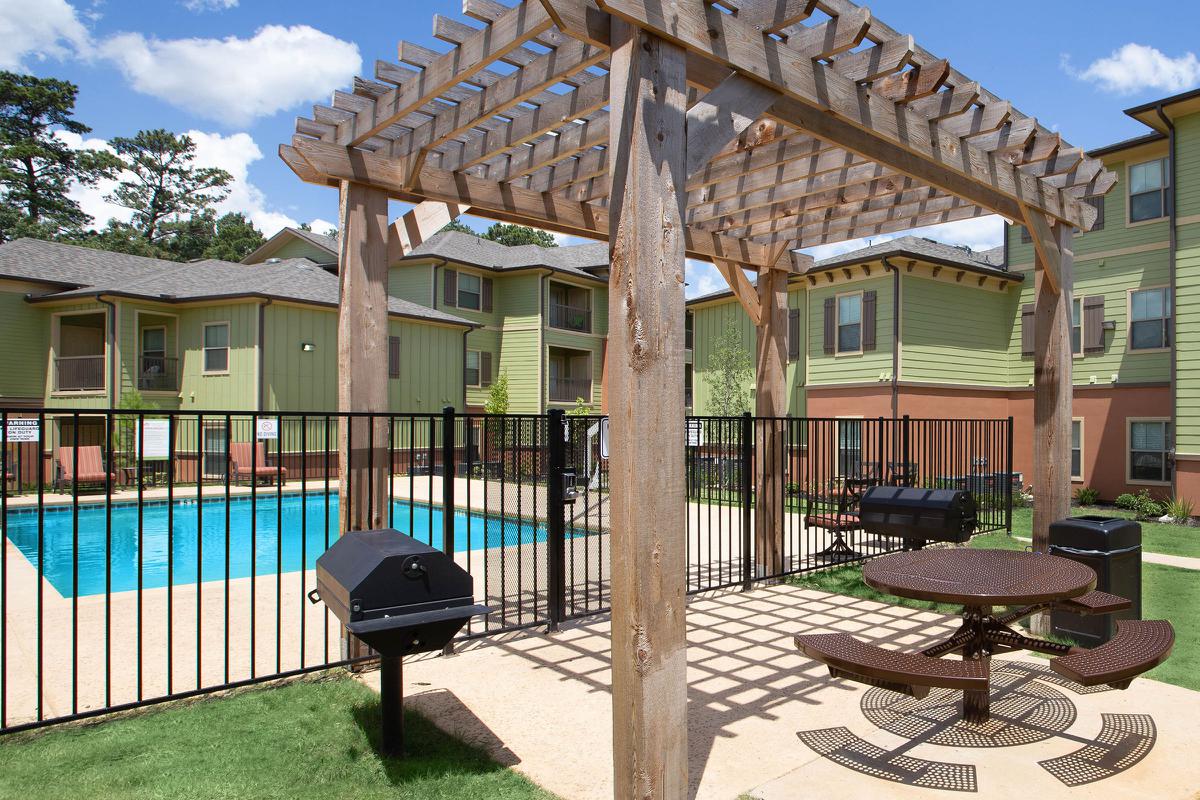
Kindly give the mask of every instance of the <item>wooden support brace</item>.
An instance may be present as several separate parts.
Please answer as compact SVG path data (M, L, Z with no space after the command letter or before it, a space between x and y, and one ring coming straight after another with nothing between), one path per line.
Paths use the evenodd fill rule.
M738 264L721 259L717 259L712 262L721 274L755 326L760 325L761 315L760 302L754 287L746 276L743 270Z
M388 246L388 258L389 264L411 253L413 249L421 244L467 210L465 206L435 201L423 201L392 223L389 231Z
M687 111L687 174L689 179L701 171L714 156L752 124L779 97L779 93L734 72Z

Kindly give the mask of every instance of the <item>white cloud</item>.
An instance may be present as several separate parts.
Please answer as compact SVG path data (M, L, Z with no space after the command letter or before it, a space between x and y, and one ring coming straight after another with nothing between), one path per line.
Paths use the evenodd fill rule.
M727 288L727 284L719 272L712 264L692 259L687 259L685 267L685 296L689 299Z
M40 60L50 58L61 60L77 53L86 53L90 47L89 33L72 6L64 0L0 0L0 68L8 70L22 70L28 57Z
M270 206L263 191L249 180L249 166L263 157L263 153L248 133L241 132L228 135L193 130L186 132L196 144L195 166L204 167L221 167L233 176L229 195L215 207L218 214L241 212L268 237L283 227L294 227L299 224L293 217ZM80 203L82 209L94 218L93 228L102 229L111 217L127 223L133 214L130 210L108 202L103 198L114 190L117 180L105 180L94 186L73 186L69 194ZM55 134L74 149L109 149L107 143L99 139L84 139L76 134L59 131ZM318 217L310 223L314 231L322 233L336 226Z
M250 38L160 40L137 33L123 33L105 40L98 47L100 54L116 64L134 89L192 113L234 126L247 124L255 118L270 115L302 102L327 95L335 88L346 84L361 70L362 60L357 46L305 25L288 26L270 25L262 27Z
M182 0L182 5L188 10L197 13L226 10L238 6L240 0Z
M1180 92L1200 83L1200 61L1194 53L1188 52L1173 58L1150 46L1134 43L1127 43L1107 57L1095 60L1084 70L1078 71L1073 68L1067 55L1062 56L1062 67L1069 74L1078 79L1096 84L1104 91L1126 95L1149 89L1173 93Z

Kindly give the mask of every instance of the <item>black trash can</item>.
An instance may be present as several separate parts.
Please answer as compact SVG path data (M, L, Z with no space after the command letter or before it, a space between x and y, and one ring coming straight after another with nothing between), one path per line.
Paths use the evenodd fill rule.
M1097 589L1128 599L1133 603L1130 609L1112 614L1084 616L1061 610L1052 610L1051 619L1054 634L1066 637L1086 646L1094 646L1108 641L1115 633L1116 619L1141 619L1141 526L1134 520L1100 516L1079 516L1061 520L1050 525L1049 536L1049 553L1077 561L1091 567L1097 574Z

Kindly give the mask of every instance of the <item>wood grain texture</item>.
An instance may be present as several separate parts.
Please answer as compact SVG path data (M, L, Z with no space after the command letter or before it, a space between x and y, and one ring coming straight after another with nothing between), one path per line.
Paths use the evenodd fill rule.
M609 379L611 522L612 561L620 566L612 575L612 662L614 794L615 798L685 798L688 792L686 711L684 425L678 410L683 407L684 241L682 220L685 176L685 61L682 49L614 20L612 65L611 142L613 185L610 227Z
M783 508L785 457L785 423L773 419L787 415L787 334L788 330L787 273L771 270L759 272L757 287L761 316L757 329L756 352L756 416L763 418L755 422L755 567L757 576L776 576L782 573L783 539Z
M381 190L346 181L340 186L339 255L340 300L338 323L338 410L344 412L386 412L388 408L388 306L387 287L389 226L387 194ZM339 532L378 529L387 521L388 431L386 418L371 423L367 418L344 420L339 424Z

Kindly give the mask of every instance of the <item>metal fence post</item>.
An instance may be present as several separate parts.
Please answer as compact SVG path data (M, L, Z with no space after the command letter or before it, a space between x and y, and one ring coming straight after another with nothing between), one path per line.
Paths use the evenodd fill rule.
M905 414L902 419L902 463L900 466L900 473L907 480L903 481L910 486L915 486L918 481L917 470L912 467L910 427L910 419L909 415Z
M566 457L565 438L567 430L563 409L553 409L548 412L547 440L547 542L548 560L547 569L549 628L550 632L557 631L565 616L565 554L566 506L564 477Z
M455 475L456 469L455 446L455 434L456 414L453 406L445 406L442 412L442 491L443 551L452 558L455 551Z
M1012 536L1013 498L1014 450L1014 416L1009 416L1007 420L1006 453L1007 471L1006 490L1006 531L1008 536Z
M752 550L752 511L754 502L753 493L753 454L754 418L748 410L742 415L741 436L741 454L742 548L742 587L744 591L752 588L754 573L754 558Z

